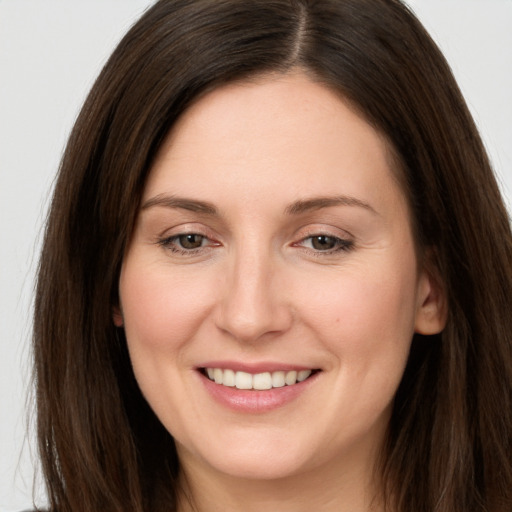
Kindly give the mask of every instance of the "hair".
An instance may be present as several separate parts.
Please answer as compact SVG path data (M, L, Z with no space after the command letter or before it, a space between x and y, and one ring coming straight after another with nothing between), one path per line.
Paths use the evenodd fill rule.
M134 512L170 510L177 500L179 465L173 440L142 397L131 368L123 330L113 325L112 308L117 304L120 269L131 236L145 182L160 145L181 114L202 95L227 83L299 69L349 101L369 123L385 136L399 163L401 180L410 204L418 245L433 255L431 264L446 292L448 307L447 327L438 336L414 336L406 370L396 395L388 435L378 468L389 510L424 512L510 512L512 508L512 239L509 220L480 137L445 59L414 15L398 0L161 0L151 7L123 38L96 81L77 120L64 153L49 214L38 275L34 319L34 355L39 449L52 512Z

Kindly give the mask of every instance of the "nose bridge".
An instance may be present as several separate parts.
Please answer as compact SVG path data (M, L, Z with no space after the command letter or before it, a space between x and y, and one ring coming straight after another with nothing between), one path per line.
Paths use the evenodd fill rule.
M218 322L219 327L241 341L254 341L269 333L277 333L286 330L291 320L291 315L283 294L279 287L279 267L277 259L268 243L246 238L235 247L230 257L228 273L226 277L225 285Z

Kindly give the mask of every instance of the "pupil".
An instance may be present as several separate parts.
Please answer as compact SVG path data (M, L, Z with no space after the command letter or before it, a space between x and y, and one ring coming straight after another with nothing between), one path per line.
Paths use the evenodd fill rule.
M320 236L315 236L312 240L312 244L315 249L320 250L328 250L333 248L335 244L334 239L331 237L323 235L318 235Z
M201 247L203 238L201 235L193 234L188 234L186 235L182 235L179 237L179 241L181 246L186 249L193 249Z

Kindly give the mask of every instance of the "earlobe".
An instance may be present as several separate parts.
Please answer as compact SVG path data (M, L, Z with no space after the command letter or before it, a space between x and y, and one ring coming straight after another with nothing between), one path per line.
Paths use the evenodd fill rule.
M116 327L122 327L124 326L124 322L122 314L120 307L116 306L112 308L112 316L113 322Z
M446 326L448 310L445 288L438 277L432 273L424 269L418 283L418 302L416 314L415 329L416 334L431 335L440 333Z

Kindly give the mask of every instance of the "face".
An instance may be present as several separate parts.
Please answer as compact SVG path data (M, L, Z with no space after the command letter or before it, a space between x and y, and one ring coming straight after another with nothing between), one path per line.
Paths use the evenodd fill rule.
M332 91L298 73L221 87L201 99L182 116L163 146L148 179L138 219L120 277L120 307L114 322L124 326L133 368L143 394L163 424L174 437L182 464L216 473L266 479L337 468L340 464L369 465L382 442L390 413L390 405L402 375L414 331L433 333L442 327L430 277L418 265L406 198L398 183L385 140Z

